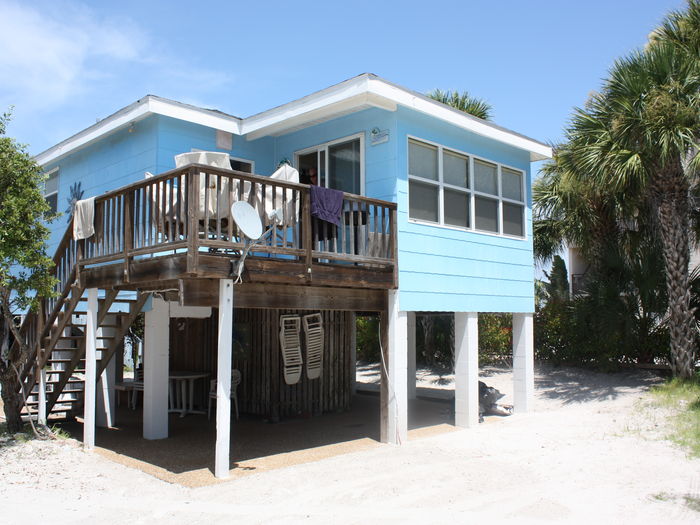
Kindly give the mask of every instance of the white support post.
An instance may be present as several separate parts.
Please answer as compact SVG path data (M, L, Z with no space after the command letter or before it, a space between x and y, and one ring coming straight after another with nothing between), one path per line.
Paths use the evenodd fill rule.
M383 330L386 335L386 345L383 349L383 363L381 393L381 415L380 438L382 442L393 444L403 444L407 439L407 313L399 311L399 297L398 290L388 290L388 308L387 315L383 316L387 325Z
M410 310L407 314L407 393L408 399L416 399L417 394L416 383L416 313Z
M219 316L218 339L217 372L216 423L215 470L215 477L224 479L229 477L230 450L230 419L231 411L230 402L233 332L233 301L234 297L233 280L229 279L221 279L219 289Z
M38 423L42 425L46 425L47 421L46 406L46 371L42 368L39 373L38 398Z
M85 338L86 343L85 350L85 368L84 401L83 440L83 445L85 449L93 449L95 442L95 424L96 388L97 377L96 376L96 347L97 325L98 301L98 290L95 288L89 288L88 292Z
M513 313L513 370L514 392L514 409L516 413L525 413L532 410L534 397L534 346L533 313Z
M163 439L168 437L168 405L169 383L169 315L168 304L162 299L154 296L152 300L152 310L145 312L144 360L143 437L150 440Z
M105 428L110 428L114 426L115 418L116 414L115 410L116 400L115 381L116 375L116 354L114 354L100 376L97 387L96 408L96 420L97 426ZM109 327L103 327L98 329L99 335L98 339L102 337L113 337L116 333L115 328ZM105 317L105 321L113 325L116 321L116 315L110 314ZM101 339L103 346L108 346L105 339Z
M475 427L479 422L478 385L478 314L474 312L455 312L455 425L459 427Z

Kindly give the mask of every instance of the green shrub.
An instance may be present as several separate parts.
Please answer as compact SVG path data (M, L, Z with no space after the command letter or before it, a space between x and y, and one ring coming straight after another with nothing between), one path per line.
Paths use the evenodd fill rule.
M478 319L479 341L479 365L508 363L512 357L512 315L499 313L480 313Z
M356 353L357 360L367 362L379 362L381 358L380 352L379 331L379 320L378 316L356 316Z

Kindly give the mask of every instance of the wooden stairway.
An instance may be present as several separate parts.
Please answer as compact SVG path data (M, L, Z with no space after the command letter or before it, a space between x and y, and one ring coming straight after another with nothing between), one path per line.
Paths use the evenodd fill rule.
M46 375L46 416L53 415L68 418L75 416L82 407L85 382L85 355L86 343L85 332L87 308L87 295L83 289L75 286L69 299L62 304L48 335L41 341L34 364L27 372L24 384L29 411L23 410L25 416L34 416L38 415L39 395L39 371L44 368ZM140 312L148 296L134 292L107 290L98 300L97 327L97 376L99 377L122 344L124 336ZM104 335L107 330L111 335Z

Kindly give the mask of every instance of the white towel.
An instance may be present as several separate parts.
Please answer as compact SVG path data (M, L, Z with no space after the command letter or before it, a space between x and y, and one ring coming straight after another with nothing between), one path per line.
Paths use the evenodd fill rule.
M73 236L74 240L86 239L95 234L94 219L94 204L95 196L87 199L76 201L75 206L73 220Z

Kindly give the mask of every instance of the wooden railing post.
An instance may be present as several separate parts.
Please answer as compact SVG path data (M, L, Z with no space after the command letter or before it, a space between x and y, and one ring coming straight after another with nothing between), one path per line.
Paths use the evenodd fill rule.
M81 275L80 274L80 263L84 257L85 249L85 239L77 240L76 247L76 254L74 263L75 271L75 281L80 284Z
M397 208L392 208L390 212L390 225L391 241L389 258L393 259L394 264L393 269L394 288L398 289L398 280L399 276L398 271L398 251L397 247L398 245L397 222Z
M303 229L302 240L305 257L306 280L310 281L312 277L312 227L311 218L310 195L310 191L308 188L303 191L302 214L302 221Z
M190 168L188 173L187 192L186 198L188 207L187 209L188 217L187 240L188 244L187 257L187 272L192 275L196 273L198 262L199 238L199 226L200 174L197 168Z
M130 253L133 248L133 223L134 201L134 191L130 191L125 195L124 204L123 240L124 261L123 272L124 282L129 282L130 278Z

